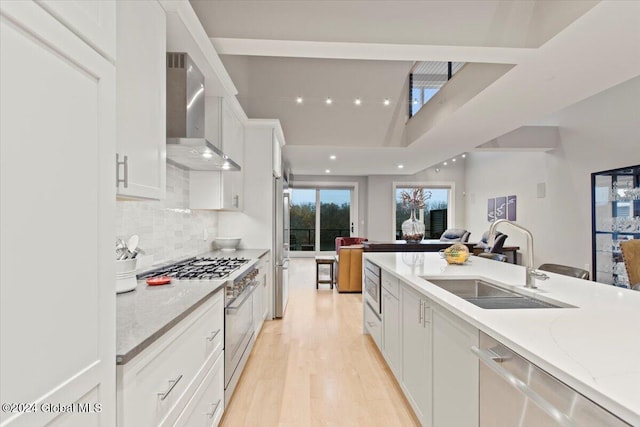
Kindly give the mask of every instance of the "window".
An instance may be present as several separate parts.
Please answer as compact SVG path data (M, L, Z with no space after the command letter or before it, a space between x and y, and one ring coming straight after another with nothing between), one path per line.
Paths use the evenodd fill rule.
M425 223L425 239L439 239L441 235L448 227L449 217L448 213L451 188L418 185L414 186L403 184L395 186L395 232L396 240L401 240L402 233L401 228L402 222L409 218L410 213L403 207L400 195L402 191L409 191L415 188L423 188L426 196L425 207L418 212L418 219Z
M459 62L425 61L415 63L410 75L410 118L414 115L439 91L441 87L459 71L465 63Z

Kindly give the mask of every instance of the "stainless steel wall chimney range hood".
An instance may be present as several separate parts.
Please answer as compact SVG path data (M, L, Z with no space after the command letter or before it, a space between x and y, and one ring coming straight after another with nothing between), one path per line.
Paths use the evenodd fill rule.
M191 59L186 53L167 53L167 106L167 159L189 170L206 171L239 171L241 167L205 138L205 127L204 76Z

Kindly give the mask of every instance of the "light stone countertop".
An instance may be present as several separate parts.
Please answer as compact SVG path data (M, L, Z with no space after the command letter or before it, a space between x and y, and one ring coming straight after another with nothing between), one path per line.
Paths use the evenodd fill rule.
M541 368L634 426L640 423L640 292L546 272L551 279L537 282L538 290L525 290L525 267L474 257L464 265L449 265L436 253L364 253L365 257L423 294L439 305L506 345ZM505 285L522 293L529 293L543 299L547 298L571 305L577 308L506 310L482 309L429 282L427 278L477 278Z
M232 280L252 266L257 263L258 259L270 251L266 249L258 250L240 249L232 252L214 251L197 255L197 257L242 257L252 260L235 271L226 279L205 282L180 280L173 280L171 284L156 286L148 286L144 280L139 280L135 291L118 294L116 298L116 363L120 365L125 364L159 338L193 311L219 290L223 291L222 287L227 280Z

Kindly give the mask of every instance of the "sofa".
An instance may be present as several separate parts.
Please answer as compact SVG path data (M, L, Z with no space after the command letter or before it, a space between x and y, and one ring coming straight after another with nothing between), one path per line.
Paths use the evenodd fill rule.
M338 254L340 247L343 246L361 245L364 242L369 240L367 238L359 237L336 237L335 242L335 248L336 254Z
M341 245L338 252L338 257L337 280L336 285L339 292L362 292L362 271L363 245L355 245L347 246Z

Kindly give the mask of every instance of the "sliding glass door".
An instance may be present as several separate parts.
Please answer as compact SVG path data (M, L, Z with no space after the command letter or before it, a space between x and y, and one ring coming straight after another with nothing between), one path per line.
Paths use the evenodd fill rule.
M309 255L322 252L335 251L335 237L354 235L356 224L353 201L354 193L353 188L336 188L317 187L313 188L291 188L290 235L290 250L301 254L305 252Z

